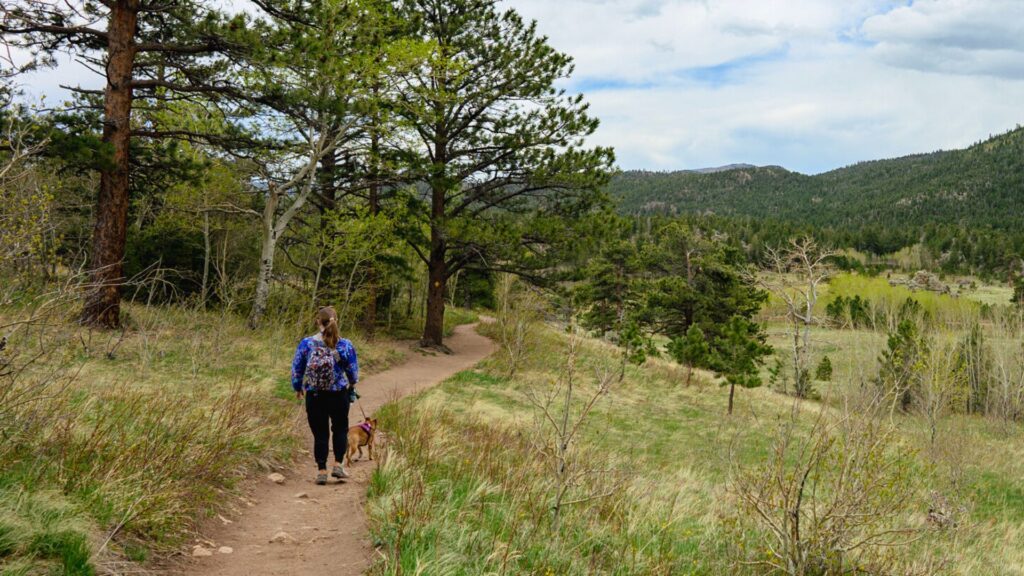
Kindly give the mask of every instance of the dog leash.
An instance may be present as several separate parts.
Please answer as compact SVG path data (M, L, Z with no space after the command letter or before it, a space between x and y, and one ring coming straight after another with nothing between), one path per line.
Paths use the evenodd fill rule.
M361 399L357 397L357 401L356 402L365 421L366 420L369 419L368 418L365 413L361 404Z

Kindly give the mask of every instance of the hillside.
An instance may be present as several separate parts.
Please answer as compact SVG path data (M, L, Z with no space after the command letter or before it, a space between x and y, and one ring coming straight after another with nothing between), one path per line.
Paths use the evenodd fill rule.
M814 176L805 175L774 166L745 168L705 173L686 171L662 173L632 171L621 174L610 184L610 192L623 212L673 214L701 212L729 216L765 217L785 221L842 229L855 229L866 224L893 226L955 225L1017 231L1024 225L1024 213L1019 208L1024 200L1024 128L1018 128L963 150L946 151L861 163Z
M801 439L810 435L818 418L843 418L841 410L808 403L795 408L792 400L765 387L737 392L737 413L726 418L727 392L703 371L686 387L682 368L657 359L626 370L625 378L597 401L589 418L580 427L567 463L579 478L565 499L572 501L554 529L550 522L559 484L549 447L556 436L549 419L561 404L542 410L536 402L565 376L570 339L564 331L541 326L533 335L537 344L517 373L509 377L502 352L421 395L385 407L381 426L388 431L389 445L367 495L370 526L380 557L370 575L387 576L417 572L425 574L735 574L745 576L785 573L760 566L777 545L770 531L751 519L737 495L737 478L768 469L790 417ZM962 417L943 425L942 437L951 449L930 447L924 418L898 415L882 441L889 450L872 454L885 463L869 472L885 487L869 494L899 494L899 502L882 521L905 522L913 534L913 545L850 553L869 567L860 573L931 574L934 559L942 558L944 574L1014 575L1024 559L1016 542L1024 507L1018 481L1021 471L1020 459L991 457L1019 450L1019 436L999 434L997 422ZM835 406L858 405L857 387L846 384L874 360L882 337L878 333L822 331L816 335L830 347L847 338L862 344L833 351L836 369ZM575 419L614 360L608 344L586 338L579 346ZM926 518L931 501L941 491L964 503L962 529L929 529ZM831 482L827 471L814 477L815 499ZM852 428L836 437L847 450L857 434ZM900 570L871 570L886 563Z

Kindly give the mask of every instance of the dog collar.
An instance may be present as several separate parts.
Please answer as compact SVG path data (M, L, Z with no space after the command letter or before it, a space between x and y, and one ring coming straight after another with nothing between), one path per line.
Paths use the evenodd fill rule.
M368 433L370 433L372 429L372 426L367 422L363 422L359 424L359 427L363 430Z

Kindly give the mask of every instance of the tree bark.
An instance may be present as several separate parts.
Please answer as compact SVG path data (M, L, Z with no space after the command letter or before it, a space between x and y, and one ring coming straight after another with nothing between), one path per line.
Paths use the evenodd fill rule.
M82 324L102 328L117 328L120 323L120 289L124 282L123 273L129 200L130 172L129 146L131 133L132 89L133 70L136 53L135 37L137 25L138 7L136 0L119 0L111 4L108 34L108 47L107 82L104 98L104 116L102 140L113 148L112 164L100 171L100 186L97 199L90 265L90 291L86 296L81 316Z
M446 167L448 162L447 141L443 125L439 123L435 128L434 159L434 170L431 183L431 216L430 220L431 234L430 252L427 264L428 270L428 283L425 322L421 346L443 348L443 325L445 306L446 284L448 274L446 257L447 252L445 222L448 185L446 175ZM438 109L438 117L442 117L442 110ZM444 78L440 80L443 88Z
M337 181L339 168L337 154L333 152L324 156L320 161L320 177L322 184L322 191L319 206L321 222L337 210ZM334 288L335 268L334 261L323 262L322 269L318 283L324 286L324 291L328 298L338 295ZM320 245L321 251L326 246ZM335 240L332 233L331 241Z
M733 415L734 400L735 384L730 383L730 389L728 402L728 406L727 415Z
M380 145L377 127L380 119L374 118L375 123L371 133L370 154L370 185L368 197L369 214L375 217L380 211L380 176L379 163ZM367 274L367 302L363 317L363 326L368 337L373 338L377 323L378 275L375 262L371 262Z
M444 241L439 232L434 231L432 235L432 247L428 264L428 282L426 315L423 335L421 341L421 346L432 347L443 347L443 330L447 268Z
M268 197L263 216L263 236L255 296L253 306L249 320L249 326L252 330L258 327L266 311L269 295L270 283L272 278L274 258L276 250L277 235L275 220L279 196L277 192L272 190Z
M209 211L204 209L203 214L204 255L203 266L203 271L201 289L200 306L203 310L206 308L208 293L208 287L210 264L212 250L211 241L210 230Z

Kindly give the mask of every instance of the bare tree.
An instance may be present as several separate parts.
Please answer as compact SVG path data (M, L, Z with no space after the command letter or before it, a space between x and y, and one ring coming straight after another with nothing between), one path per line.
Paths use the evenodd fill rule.
M580 457L577 444L584 425L598 402L608 394L615 379L614 370L598 371L595 377L595 387L588 389L583 388L578 369L580 350L583 338L574 326L570 331L564 369L560 377L552 386L540 385L527 388L527 398L535 409L539 428L543 431L532 440L535 449L543 458L550 475L551 495L552 529L557 535L562 516L567 508L610 496L614 490L612 481L602 485L600 480L609 478L609 469L598 470L583 464L586 460Z
M0 276L3 286L0 290L0 305L8 300L10 290L17 288L11 277L30 271L34 263L46 264L47 238L53 236L54 225L50 218L53 196L46 188L32 162L32 158L41 152L46 144L46 140L35 140L31 139L32 125L23 117L21 107L13 104L11 93L0 90Z
M929 446L935 454L939 423L957 406L963 406L969 394L969 383L965 364L962 357L957 352L957 346L949 344L940 344L927 348L924 352L925 356L923 360L921 384L915 392L917 396L915 404L927 423L929 434Z
M327 130L322 124L302 127L298 130L307 137L300 145L304 157L285 155L277 166L264 164L259 168L261 180L255 188L262 191L265 201L260 217L262 234L259 267L255 297L249 320L250 328L258 327L266 311L278 242L296 215L307 203L313 191L317 169L322 158L338 145L340 133Z
M541 319L543 303L539 295L521 284L513 274L504 274L499 277L496 293L498 308L496 316L496 326L498 330L498 340L502 349L502 356L507 364L507 373L510 377L514 375L533 348L533 342L536 332L536 325Z
M792 239L785 248L768 248L767 253L770 276L761 276L758 280L762 286L776 296L785 304L792 341L794 392L797 397L806 398L812 393L810 368L811 356L811 328L816 323L815 310L820 294L820 288L830 275L831 270L827 260L837 252L821 247L811 236L798 239Z
M903 550L924 535L927 504L914 478L913 459L901 451L897 430L884 418L886 401L879 395L872 400L866 413L845 414L833 419L825 409L817 414L810 430L800 425L799 405L795 403L790 417L781 424L766 463L756 466L743 465L733 452L730 488L738 500L741 524L756 527L756 548L740 562L761 567L768 573L801 576L816 574L890 574L913 573L904 563ZM920 522L911 520L918 511Z

